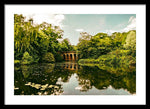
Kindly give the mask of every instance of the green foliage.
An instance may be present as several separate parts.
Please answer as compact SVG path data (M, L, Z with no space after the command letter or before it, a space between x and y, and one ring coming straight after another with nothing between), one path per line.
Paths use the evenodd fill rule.
M39 28L32 26L32 24L31 20L27 22L24 21L25 17L24 17L21 15L19 15L15 14L14 17L14 43L15 47L14 45L15 50L14 48L15 52L15 59L21 59L22 56L25 51L28 51L30 54L30 51L36 51L36 49L34 49L33 44L33 43L35 40L37 36L37 29Z
M45 54L42 59L43 62L48 62L46 63L51 62L55 62L55 59L53 54L49 52Z
M60 53L57 53L55 56L55 61L58 62L62 62L63 60L63 58Z
M62 51L75 51L74 47L73 47L69 41L70 40L66 38L64 39L63 39L59 46L61 49L62 50L58 50L61 52Z
M14 60L14 64L20 64L20 60Z
M95 37L103 39L104 38L108 36L108 34L104 33L97 33L95 36Z
M123 65L123 64L127 66L131 65L132 62L135 63L135 57L131 56L130 54L130 50L126 50L119 49L115 50L111 52L106 55L103 55L98 58L99 60L103 60L104 63L108 65L112 65L110 64L117 65Z
M28 52L32 57L35 63L40 62L42 62L43 54L44 56L47 52L51 52L56 58L57 56L57 52L60 51L64 51L62 50L68 51L73 50L73 48L71 44L70 45L69 40L64 39L63 43L59 43L57 39L62 38L63 32L58 26L52 26L52 25L45 22L44 22L41 24L37 25L33 25L33 21L34 22L32 18L27 21L25 21L25 17L21 15L15 14L14 17L14 54L15 60L22 60L23 54L26 52ZM23 63L29 63L27 62L23 61L25 62ZM61 59L56 59L59 60Z
M97 52L97 48L91 47L88 48L89 57L97 58L96 54L97 56L97 54L96 50Z
M81 59L77 62L81 64L90 63L99 63L99 61L95 59Z
M124 46L125 48L135 50L136 48L136 32L134 31L130 31L128 35L127 36Z
M88 35L87 36L83 35L79 40L79 42L77 46L77 47L81 54L81 57L79 58L95 58L95 59L99 57L101 55L107 54L109 52L113 49L114 45L113 39L105 33L99 33L94 36Z
M34 62L33 57L32 59L32 55L31 57L28 52L25 52L23 55L21 62L21 64L30 64Z
M99 58L95 59L80 59L78 62L81 64L90 63L95 64L95 63L101 66L110 66L114 68L119 67L125 66L123 67L126 68L124 67L128 68L129 66L133 66L131 65L135 66L136 62L136 61L135 57L131 56L130 54L130 50L116 49L118 50L115 50L104 55L99 56Z
M125 66L136 65L136 31L134 30L132 30L128 32L120 33L116 32L109 36L107 34L103 33L99 33L94 36L93 36L80 40L77 46L81 56L79 62L80 64L87 63L98 63L103 66L105 65L110 66L116 67L119 66Z
M22 60L21 63L27 64L32 63L43 62L43 61L47 62L62 61L62 56L57 52L72 51L76 51L80 53L80 57L78 58L85 59L92 59L93 62L95 60L101 63L114 64L116 65L121 63L135 65L136 61L136 31L132 30L128 32L121 33L117 32L113 33L110 37L108 34L104 33L98 33L95 35L91 35L85 32L79 33L82 35L79 39L79 43L75 46L71 45L68 39L63 39L61 42L57 40L61 38L62 38L63 32L58 26L52 26L52 25L45 22L39 25L33 25L33 21L34 22L32 18L27 21L25 21L25 17L21 15L15 14L14 17L14 54L15 60ZM53 54L49 57L54 57L54 60L53 58L49 59L47 55L49 54L49 52ZM15 61L14 63L19 63L19 61Z

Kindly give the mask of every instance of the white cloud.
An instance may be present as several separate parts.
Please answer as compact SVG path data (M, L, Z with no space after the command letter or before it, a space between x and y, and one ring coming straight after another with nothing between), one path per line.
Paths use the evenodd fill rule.
M63 16L65 15L60 14L56 15L55 15L54 19L55 17L55 19L61 21L62 19L63 21L65 17Z
M62 22L65 18L65 16L61 14L59 15L55 15L54 18L54 22L53 22L56 26L60 26L61 29L63 27Z
M130 23L135 19L134 16L131 16L129 19L128 23Z
M127 32L131 30L136 30L136 18L133 16L131 16L128 21L128 25L124 28L122 29L118 29L119 26L120 28L126 24L120 24L116 26L116 29L112 30L105 30L106 33L110 35L115 32L122 32L120 33L125 32Z
M128 24L122 31L122 32L126 32L130 30L135 30L136 28L136 18L132 16L131 16L128 22Z
M108 33L106 34L111 35L113 33L118 31L114 30L107 30L103 33Z
M75 29L75 31L80 32L84 31L84 29Z
M33 23L36 24L41 24L42 22L46 22L51 24L55 26L59 26L61 29L63 26L62 22L65 18L66 17L62 14L56 14L58 15L52 14L38 14L40 13L32 14L25 13L22 15L26 17L25 21L26 19L26 22L29 18L33 18Z

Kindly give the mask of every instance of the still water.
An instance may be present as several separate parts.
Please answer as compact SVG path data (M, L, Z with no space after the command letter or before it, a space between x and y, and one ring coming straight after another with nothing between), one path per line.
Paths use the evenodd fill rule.
M45 63L30 65L26 65L16 66L15 64L14 81L14 95L131 95L136 94L136 72L134 67L124 68L111 68L106 66L94 65L79 65L78 63L74 62L65 62L61 63L54 63L56 64L49 63Z

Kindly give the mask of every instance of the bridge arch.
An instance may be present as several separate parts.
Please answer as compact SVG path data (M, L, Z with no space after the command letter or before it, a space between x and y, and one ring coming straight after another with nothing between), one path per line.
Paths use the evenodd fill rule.
M78 60L78 58L79 54L75 51L65 51L67 52L62 52L62 56L64 60L68 61L72 61L70 60L74 61Z

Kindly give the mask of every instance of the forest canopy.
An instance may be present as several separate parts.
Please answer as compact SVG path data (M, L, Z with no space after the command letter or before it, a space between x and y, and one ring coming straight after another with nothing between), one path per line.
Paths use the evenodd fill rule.
M109 35L105 33L99 33L93 36L87 35L86 37L85 35L80 38L77 46L78 50L80 53L80 58L79 63L89 63L94 62L102 64L103 62L103 64L112 65L110 64L117 65L135 65L136 63L136 31L134 30L129 30L131 31L121 33L117 32L111 34L113 35Z
M63 34L63 30L58 26L52 26L52 25L45 22L41 23L43 24L36 25L33 23L34 21L32 18L27 21L25 21L25 17L21 14L22 15L15 14L14 17L14 55L15 61L16 63L20 63L20 61L22 61L21 63L24 63L22 59L22 57L27 56L29 55L32 59L32 61L28 63L41 62L43 61L43 57L49 52L53 54L56 61L62 61L62 58L58 52L74 50L74 48L70 43L68 39L64 39L60 42L59 43L58 39L62 39ZM28 55L26 55L27 53Z
M110 35L106 33L98 33L95 35L91 35L86 32L82 32L80 33L81 37L79 38L79 42L76 46L71 44L68 38L63 39L63 33L65 32L58 26L54 26L45 22L38 24L34 25L34 21L31 17L27 22L22 14L19 15L17 14L14 15L14 55L15 63L30 64L40 62L58 62L63 61L63 57L61 56L61 52L68 51L75 51L79 53L79 59L93 59L96 61L100 62L100 60L108 60L112 62L113 63L122 62L124 59L129 60L127 63L134 64L136 63L136 32L135 30L131 30L127 32L119 33L121 32L115 32ZM79 62L84 62L84 60L79 60ZM58 39L62 39L61 41L58 41ZM50 58L48 57L46 56L50 56Z

